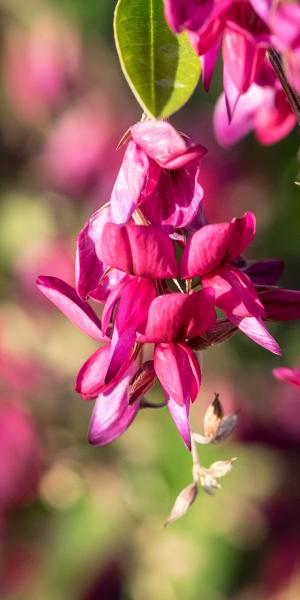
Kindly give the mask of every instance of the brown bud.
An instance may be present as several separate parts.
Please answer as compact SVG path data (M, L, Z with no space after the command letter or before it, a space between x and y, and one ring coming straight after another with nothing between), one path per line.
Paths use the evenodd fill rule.
M214 440L215 441L217 442L225 440L232 432L236 426L238 421L238 418L237 413L234 413L223 418L220 423Z
M151 359L142 364L130 382L128 389L129 401L130 406L139 399L151 389L154 384L156 378L156 374L154 368L154 363Z
M220 478L225 476L231 471L233 463L237 460L237 456L225 461L217 461L212 464L209 468L209 472L212 477L216 478Z
M209 439L213 440L217 434L221 421L223 417L223 409L221 403L219 399L219 394L215 394L215 397L213 401L209 406L206 411L204 417L204 429L205 437L209 438Z
M182 490L176 499L170 514L165 523L165 526L182 517L186 513L197 497L198 489L196 484L192 483Z

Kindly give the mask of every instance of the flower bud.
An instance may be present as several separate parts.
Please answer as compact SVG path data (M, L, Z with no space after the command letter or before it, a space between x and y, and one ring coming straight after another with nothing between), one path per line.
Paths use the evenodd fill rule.
M182 517L186 513L197 497L198 489L196 484L192 483L182 490L176 499L170 514L165 523L165 526Z

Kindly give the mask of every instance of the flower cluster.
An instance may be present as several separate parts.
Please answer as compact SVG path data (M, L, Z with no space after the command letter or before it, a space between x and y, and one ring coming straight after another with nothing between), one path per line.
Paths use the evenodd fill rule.
M164 0L165 14L169 26L176 32L187 30L190 40L202 62L204 87L208 91L220 48L222 50L224 94L219 102L215 119L217 137L224 143L232 143L253 129L261 143L270 144L282 138L294 127L296 120L278 79L266 72L270 69L267 57L270 51L274 53L277 71L281 71L296 95L300 96L300 4L296 1L286 2L282 0L194 0L187 2L183 0ZM224 133L236 112L238 124Z
M206 150L180 134L167 122L145 120L131 127L123 161L112 192L111 201L93 214L78 236L76 263L76 290L58 278L41 276L37 281L40 289L78 328L102 344L79 370L75 387L84 399L96 399L90 426L89 439L92 444L102 445L111 442L126 430L141 408L152 405L144 397L158 379L164 392L165 403L187 447L191 449L192 439L189 422L190 403L196 401L201 383L201 372L197 352L226 340L239 330L258 344L276 354L280 354L280 348L266 327L266 321L290 320L300 316L300 293L274 287L283 269L282 261L274 260L249 263L242 256L255 236L255 218L251 211L226 223L207 224L201 206L203 193L199 181L200 162ZM89 301L102 305L101 322ZM216 307L223 314L217 318Z

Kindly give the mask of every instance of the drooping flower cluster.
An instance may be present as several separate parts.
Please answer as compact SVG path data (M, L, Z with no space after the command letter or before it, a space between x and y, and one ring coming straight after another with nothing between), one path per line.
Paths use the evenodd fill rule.
M253 240L255 233L255 216L249 212L227 223L207 224L201 209L202 189L199 183L199 164L206 150L177 132L169 123L157 121L143 121L131 127L123 162L112 192L111 202L93 214L78 236L76 263L76 290L58 278L41 276L38 280L39 289L82 331L102 344L79 370L75 387L84 399L96 399L90 426L89 439L91 443L101 445L111 442L126 430L141 408L152 405L144 397L158 379L164 392L165 403L187 447L192 443L189 421L190 404L197 398L201 383L201 372L197 352L227 339L239 330L260 345L276 354L280 354L280 348L266 327L266 321L295 319L300 316L300 292L281 289L274 286L282 272L282 262L275 260L249 263L241 256ZM103 305L101 321L90 305L89 300ZM216 308L223 312L222 318L217 318Z
M223 63L223 79L224 95L219 102L215 119L217 136L222 142L232 143L253 129L261 143L271 144L283 137L295 126L295 118L278 79L266 75L265 71L268 67L267 52L273 49L277 57L278 67L285 75L296 95L300 96L300 4L296 1L286 2L282 0L194 0L187 2L183 0L164 0L165 14L169 26L176 32L187 30L190 40L202 62L204 87L208 91L216 62L221 48ZM228 126L237 112L237 122L235 127ZM229 129L224 134L224 128Z

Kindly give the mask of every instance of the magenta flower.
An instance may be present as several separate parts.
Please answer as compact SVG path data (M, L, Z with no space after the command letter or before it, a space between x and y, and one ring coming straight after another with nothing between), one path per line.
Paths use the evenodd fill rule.
M207 9L200 12L196 7L196 2L191 3L187 20L185 13L178 11L178 2L169 0L166 4L166 16L171 27L178 31L188 27L190 39L196 51L202 58L204 88L208 90L220 47L222 46L223 68L223 83L229 120L231 120L241 95L247 92L259 72L264 60L267 48L270 44L270 32L269 28L256 12L248 1L242 0L229 1L225 0L214 1L213 3L201 3L202 7ZM194 12L194 19L191 13Z
M273 369L273 371L272 372L276 379L292 385L298 387L300 387L300 367L292 369L291 368L283 367L278 367L280 368Z
M86 300L89 296L100 302L105 302L110 292L119 281L124 277L124 273L115 269L109 272L103 277L108 269L108 265L102 262L98 257L96 251L96 242L100 239L104 225L109 222L109 206L106 205L94 213L80 232L77 241L76 264L75 274L76 276L76 287L78 295L82 300Z
M286 95L279 82L274 75L274 84L259 85L254 82L248 91L242 95L236 109L234 118L229 124L226 103L226 99L224 94L220 97L216 105L214 115L214 128L217 140L221 145L228 146L234 144L250 132L253 131L257 139L261 144L268 145L275 143L282 139L292 131L296 124L296 118L287 99Z
M187 139L182 137L169 123L160 121L145 121L135 125L130 129L131 139L127 147L121 168L118 175L112 192L110 213L112 221L119 224L126 224L138 206L147 220L155 225L177 228L186 226L197 214L203 195L203 191L198 181L200 159L207 151L202 145L192 145Z
M173 278L177 276L178 270L175 253L174 246L170 238L162 231L158 227L130 224L120 226L114 223L107 223L103 228L101 236L96 244L96 250L98 258L105 263L126 273L141 277L149 277L155 279Z
M177 32L186 29L196 51L202 59L204 88L208 90L220 48L222 47L224 100L229 122L231 121L241 97L246 94L259 75L268 49L272 46L280 53L287 78L296 92L300 95L300 6L298 2L273 2L269 0L210 0L184 2L180 0L165 0L165 16L171 28ZM278 130L279 126L287 117L287 107L282 98L283 92L274 97L275 108L270 115L271 95L264 94L263 103L269 105L264 115L261 110L259 120L265 133L263 143L273 143L267 135L268 125L264 125L265 118ZM247 100L242 109L243 114L256 109L253 105L259 94L257 89ZM276 132L273 141L281 138L285 133Z
M250 244L255 234L255 218L253 213L246 213L241 219L234 219L229 223L224 223L204 226L189 239L182 256L180 268L182 278L186 279L200 276L203 287L212 286L215 292L216 304L237 327L257 343L277 354L281 353L279 346L267 330L263 322L265 311L261 302L249 277L232 263Z

